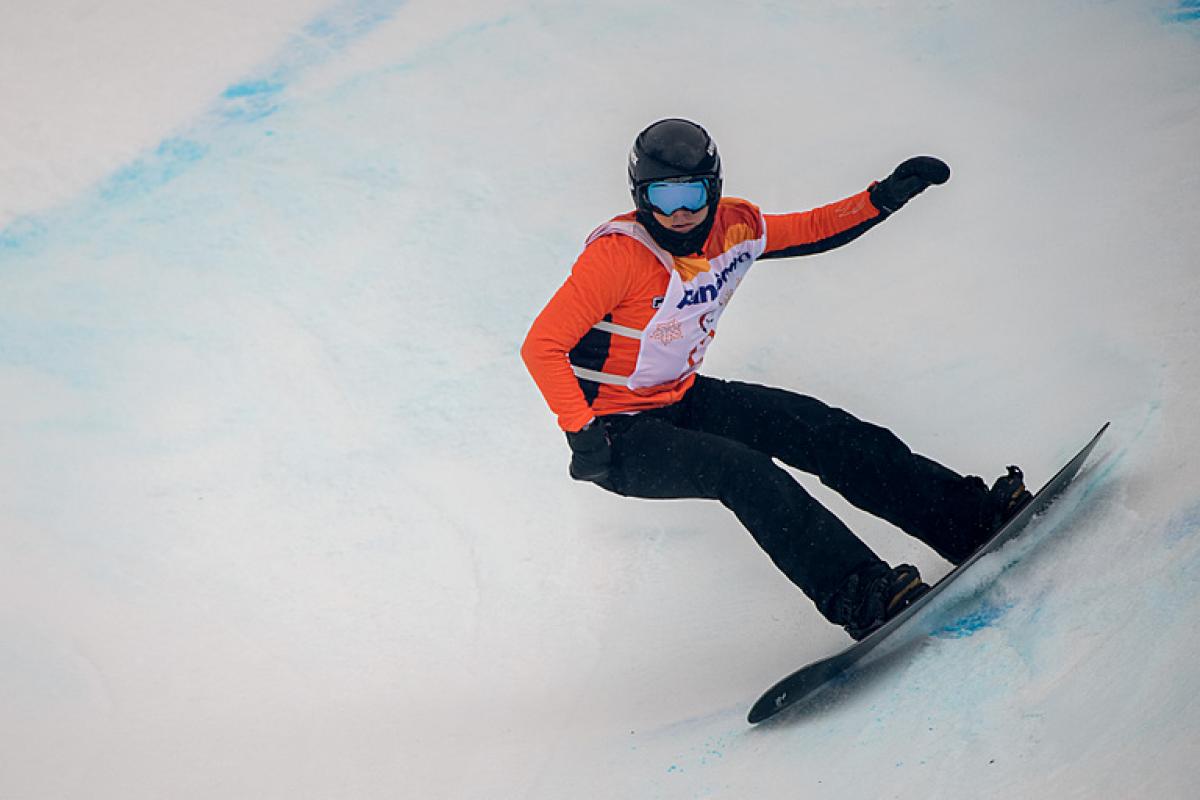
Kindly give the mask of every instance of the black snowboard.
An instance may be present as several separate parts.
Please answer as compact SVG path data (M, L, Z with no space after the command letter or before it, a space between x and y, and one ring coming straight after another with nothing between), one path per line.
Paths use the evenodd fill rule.
M888 639L942 591L981 558L1015 537L1025 528L1033 517L1044 511L1072 480L1108 426L1107 422L1087 445L1038 491L1031 502L967 560L941 579L923 596L884 626L835 655L805 666L778 682L759 699L750 710L748 717L750 723L758 723L791 706L813 697L850 670L879 645Z

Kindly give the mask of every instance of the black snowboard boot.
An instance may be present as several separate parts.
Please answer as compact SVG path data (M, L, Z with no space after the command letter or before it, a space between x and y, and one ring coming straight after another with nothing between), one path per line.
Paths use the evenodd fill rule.
M997 531L1013 517L1017 515L1032 499L1032 495L1025 487L1022 470L1015 466L1007 466L1007 475L999 478L995 481L989 493L990 498L994 509L991 529L993 533Z
M938 552L957 567L965 562L982 546L990 540L1001 527L1020 512L1032 499L1032 494L1025 488L1022 471L1017 466L1008 466L1007 474L997 479L989 491L981 479L973 477L969 481L978 481L979 489L983 495L977 526L968 534L960 534L945 544Z
M842 625L852 638L860 640L889 621L929 590L915 567L905 564L892 568L880 563L852 575L825 605L822 610L832 622Z

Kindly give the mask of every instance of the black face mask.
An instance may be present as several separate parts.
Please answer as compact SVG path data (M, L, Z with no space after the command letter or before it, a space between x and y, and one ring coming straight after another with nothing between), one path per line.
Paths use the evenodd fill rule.
M639 208L637 212L637 219L647 230L658 245L673 255L681 257L697 254L701 252L715 221L717 203L713 202L708 206L709 212L704 221L694 229L685 233L679 233L665 228L656 221L651 211Z

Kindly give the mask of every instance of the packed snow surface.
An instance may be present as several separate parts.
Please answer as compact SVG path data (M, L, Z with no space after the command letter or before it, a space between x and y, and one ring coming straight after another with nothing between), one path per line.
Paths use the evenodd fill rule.
M52 0L7 10L0 32L0 755L0 798L542 798L1193 797L1200 774L1200 413L1200 7L1195 3L1122 0L753 2L276 0L260 4ZM1108 419L1113 426L1071 490L1024 538L978 564L976 577L937 608L919 648L805 714L750 728L744 712L777 677L846 644L716 503L626 501L566 477L566 444L516 354L530 321L564 278L591 227L629 207L623 160L634 133L664 115L700 120L721 145L728 192L775 212L807 209L855 193L915 153L945 158L954 174L852 245L821 256L762 263L726 315L706 373L792 388L894 429L917 451L989 480L1017 462L1037 486ZM949 567L925 548L798 475L887 560L913 562L934 579Z

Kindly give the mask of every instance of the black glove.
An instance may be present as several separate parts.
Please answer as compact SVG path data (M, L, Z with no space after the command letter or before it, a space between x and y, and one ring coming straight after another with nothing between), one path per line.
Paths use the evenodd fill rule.
M929 156L916 156L903 162L886 178L870 187L870 197L873 204L882 212L889 214L897 210L907 202L933 184L943 184L950 178L950 167L939 159Z
M598 482L607 477L611 460L611 443L604 423L598 419L594 419L578 432L565 432L572 454L569 470L571 477L577 480Z

